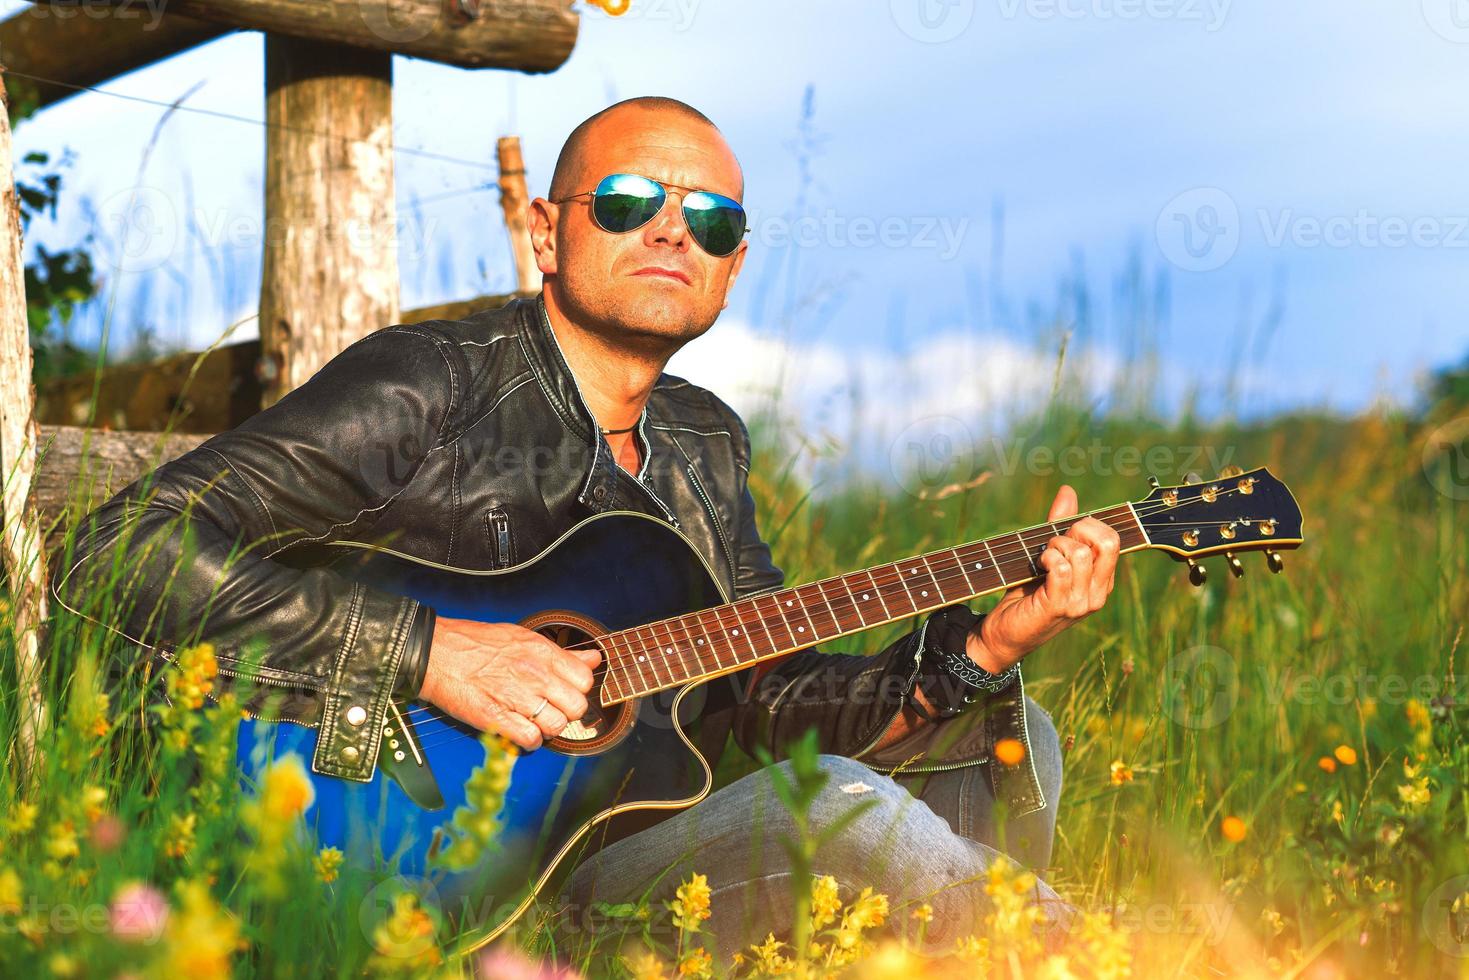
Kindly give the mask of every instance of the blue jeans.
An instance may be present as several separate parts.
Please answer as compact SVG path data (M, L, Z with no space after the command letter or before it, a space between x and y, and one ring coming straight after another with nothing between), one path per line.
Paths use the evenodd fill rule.
M931 956L951 952L957 939L972 934L983 936L984 874L1001 850L1020 863L1041 870L1049 860L1061 783L1060 746L1050 717L1028 700L1029 742L1047 806L1006 822L997 812L985 763L928 775L891 778L843 756L821 755L817 761L828 777L809 814L809 832L817 836L861 800L877 801L817 851L813 872L835 877L844 902L868 885L889 897L891 928L917 942L917 929L909 910L926 901L934 910L920 949ZM610 844L576 867L561 891L555 929L565 943L574 931L609 927L591 912L591 902L648 903L652 936L671 947L676 936L663 904L693 872L706 875L711 892L711 917L703 926L704 942L719 968L728 968L731 954L772 934L787 938L794 919L793 873L781 838L795 839L796 824L773 790L769 773L761 769L712 792L706 799L652 827ZM1045 904L1049 918L1065 921L1071 911L1049 886L1038 881L1033 900ZM777 764L790 775L790 762Z

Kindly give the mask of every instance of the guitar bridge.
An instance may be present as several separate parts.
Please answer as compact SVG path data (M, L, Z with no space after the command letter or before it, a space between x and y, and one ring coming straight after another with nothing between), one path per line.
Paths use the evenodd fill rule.
M416 734L396 704L390 701L385 719L377 763L384 775L392 779L414 803L424 810L437 810L445 808L445 801Z

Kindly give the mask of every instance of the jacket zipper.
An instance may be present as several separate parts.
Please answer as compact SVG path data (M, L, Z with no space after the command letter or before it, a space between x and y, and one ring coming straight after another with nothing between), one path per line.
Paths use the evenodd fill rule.
M685 468L696 491L710 516L718 538L725 555L730 574L731 583L735 582L737 576L732 549L726 536L723 527L711 502L697 476L692 462Z
M872 770L886 775L901 769L902 774L944 771L988 763L988 758L961 762L918 765L884 767L865 762L862 763ZM927 616L918 636L917 647L906 693L910 695L917 682L917 678L920 668L920 659L926 640ZM857 761L862 762L860 757L872 749L891 726L891 722L886 726L882 726L870 741L852 757ZM900 705L899 714L903 710Z

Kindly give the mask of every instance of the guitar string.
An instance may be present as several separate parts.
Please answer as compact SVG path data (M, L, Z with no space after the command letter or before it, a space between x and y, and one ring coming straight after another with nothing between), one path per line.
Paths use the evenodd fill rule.
M642 697L687 681L675 681L669 684L659 683L654 687L635 692L631 692L632 669L637 665L626 663L627 655L618 650L615 645L603 650L608 654L603 663L598 665L597 671L605 675L615 669L621 668L628 683L619 680L619 688L630 693L619 700L626 700L630 697ZM964 544L952 549L945 549L931 554L937 555L950 554L944 560L953 566L941 574L930 570L929 579L942 595L945 590L944 585L951 582L956 583L962 578L969 585L969 577L964 571L962 562L955 562L955 558L961 551L987 546L988 538ZM662 624L677 644L686 644L695 638L691 629L681 621L706 614L711 610L704 610L640 626L629 630L622 630L607 634L602 634L595 640L605 640L617 634L636 636L636 630L647 628ZM1034 560L1030 556L1030 546L1036 542L1030 542L1023 551L1012 547L1009 551L1003 551L995 559L993 563L1003 578L1002 566L1012 562L1022 555L1026 558L1026 563L1030 569L1030 576L1014 584L1018 585L1044 576L1044 570L1036 569ZM745 628L748 635L750 627L765 629L768 636L774 637L774 633L770 630L770 625L782 625L794 640L795 632L791 630L785 616L777 610L778 616L767 617L758 607L753 606L758 618L754 620L744 619L738 620L735 628ZM831 610L833 622L838 628L838 633L860 632L868 627L856 604L855 595L848 599L838 596L837 601L851 606L850 612L856 613L860 625L850 629L842 629L842 622L824 589L817 589ZM1047 530L1049 537L1053 531L1052 525L1069 520L1078 521L1083 517L1120 509L1129 505L1119 504L1092 512L1087 515L1076 515L1072 518L1063 518L1061 522L1050 522L1013 533L1017 540L1023 542L1025 535L1037 530ZM1174 509L1169 505L1160 503L1150 508L1139 509L1134 505L1133 510L1140 517ZM689 647L702 671L711 672L705 658L698 652L697 645ZM1245 518L1239 518L1231 521L1216 521L1190 522L1190 526L1223 525L1237 523ZM786 590L795 594L804 603L810 601L798 594L800 589L807 589L819 583L809 583ZM408 709L407 715L421 715L434 709L430 705ZM710 652L713 656L713 665L716 669L730 667L720 660L717 651L711 647ZM893 574L892 569L897 565L906 564L906 562L890 563L885 566L873 566L883 568L885 578L891 578ZM677 627L679 631L686 634L681 640L673 636L673 628L669 624ZM570 646L565 649L585 648L588 643L595 644L594 640ZM666 666L675 658L664 654L662 658ZM1221 490L1221 495L1240 492L1236 489ZM889 589L894 582L890 581L885 586L879 585L879 590ZM657 674L652 663L649 667L656 682ZM773 598L777 593L771 593L757 598ZM915 605L915 610L895 618L916 614L917 610ZM722 627L724 623L722 616L715 616ZM641 646L647 642L638 636L637 641ZM757 656L755 660L766 659L772 655L768 654L763 657ZM811 645L826 641L823 639L815 639ZM913 556L909 560L926 558L926 556ZM840 578L847 578L861 572L854 572ZM904 581L899 574L894 581L899 582ZM744 665L737 658L735 666ZM808 623L815 624L807 613ZM672 672L665 666L665 671L672 676ZM874 582L878 581L878 576L872 575ZM1248 518L1248 520L1264 520L1260 518ZM706 628L705 635L711 637ZM630 645L627 650L633 651ZM753 649L753 641L749 641Z
M946 551L950 553L946 560L955 566L951 569L940 573L931 570L928 577L942 597L945 588L939 583L958 582L961 578L969 585L969 578L964 572L961 563L954 560L961 551L987 545L988 538L962 545L952 549L933 553L940 556ZM840 633L860 632L868 627L856 603L855 596L850 599L845 599L838 597L837 601L851 606L850 612L856 613L860 625L852 629L842 629L842 620L826 595L823 589L818 589L831 610L833 622L839 629ZM996 557L994 564L998 570L999 566L1013 561L1023 554L1033 572L1027 582L1043 577L1046 572L1042 569L1035 569L1034 559L1030 558L1028 546L1025 551L1013 548L1007 552L1002 552L1003 557ZM766 617L757 607L753 607L759 616L758 620L754 625L758 628L765 628L768 636L773 639L775 634L769 629L770 624L782 624L794 640L795 634L791 630L783 615L776 617ZM1146 508L1139 509L1135 504L1132 509L1140 518L1145 515L1149 516L1167 510L1173 510L1172 506L1164 504L1159 504L1150 509ZM1036 530L1053 530L1051 526L1068 520L1064 518L1059 522L1050 522L1020 531L1011 533L1022 543L1025 535ZM627 668L627 664L613 664L613 657L609 656L598 666L597 670L604 675L617 666L621 666L630 681L631 675ZM425 749L433 745L444 744L444 741L453 741L462 738L475 738L479 736L461 732L453 732L447 740L441 740L430 743L426 741L420 746ZM675 682L671 684L661 684L657 687L631 695L631 697L644 697L657 691L676 686L681 683L689 683L689 680ZM1189 522L1189 526L1204 526L1234 524L1246 519L1240 518L1230 521L1199 521ZM664 624L671 636L673 631L665 625L691 616L701 615L696 612L669 620L664 620L634 628L634 630L651 627L660 623ZM1128 505L1120 504L1083 515L1076 515L1069 520L1077 521L1084 517L1120 509ZM407 715L419 715L434 710L431 706L420 706L422 707L408 710ZM696 661L702 669L707 666L703 657L699 655L696 649L690 648L695 655ZM719 660L717 651L711 650L714 655L713 663L716 668L729 667ZM748 620L740 620L737 628L746 629L747 633L752 623ZM789 591L795 592L800 599L798 590L802 588L808 588L812 585L819 585L819 582L795 587ZM874 568L885 567L889 569L888 575L891 575L891 569L897 565L906 564L906 562L890 563L886 566L874 566ZM681 626L680 630L689 634L684 641L694 638L692 632ZM1240 492L1236 489L1221 490L1220 495ZM418 722L409 720L407 727L411 729L415 728ZM605 639L614 634L602 634L596 639ZM665 664L669 663L673 658L665 655L664 660ZM845 578L861 572L854 572L840 577ZM764 598L771 597L776 594L772 593L765 596L755 597ZM632 633L633 631L623 630L616 633ZM1247 518L1253 522L1264 518ZM723 625L723 618L717 616L718 621ZM927 556L911 556L920 559ZM916 615L916 611L904 615ZM813 644L820 642L825 640L814 640ZM614 646L611 652L618 653ZM896 581L903 581L900 575ZM872 576L875 582L878 576ZM645 642L639 637L639 643ZM1017 585L1025 583L1017 581ZM708 613L708 609L700 612ZM574 649L575 645L566 649ZM736 666L741 663L737 659ZM756 657L757 660L766 658ZM803 598L803 602L808 601ZM894 618L904 618L900 616ZM657 676L655 671L655 681Z
M650 648L645 639L638 635L638 631L663 626L675 645L681 648L687 646L701 669L708 667L698 648L704 645L695 634L695 628L700 629L709 639L713 638L698 617L707 617L709 613L735 603L728 603L708 610L702 610L600 635L593 639L570 645L564 649L574 650L600 647L606 656L599 669L604 668L607 674L619 669L625 679L618 679L619 689L633 696L642 696L668 686L659 681L654 687L633 694L633 679L635 671L640 680L643 672L638 664L647 663L655 681L658 681L657 661L661 660L665 665L664 672L673 675L666 665L677 657L682 662L682 650L676 655L655 653L654 649L663 643L657 640ZM997 554L987 544L989 538L909 558L897 563L888 563L836 577L843 580L859 575L866 570L880 593L890 590L892 586L907 581L898 575L894 578L893 567L913 561L926 561L928 555L941 556L939 568L955 565L941 573L931 572L929 578L942 594L948 582L957 582L962 577L968 583L969 577L962 566L972 557L979 557L977 553L968 555L956 563L955 558L962 552L984 547L1002 578L1002 587L1008 584L1003 581L1005 568L1023 555L1029 574L1013 583L1019 585L1036 577L1044 571L1035 568L1035 560L1030 553L1032 549L1041 539L1026 541L1025 536L1037 531L1045 531L1044 540L1055 535L1054 525L1070 520L1074 522L1086 517L1124 509L1128 504L1118 504L1085 514L1062 519L1058 522L1050 522L997 537L1015 537L1024 547L1019 549L1009 545L1009 550L1002 550ZM758 608L751 598L737 602L749 602L757 616L753 618L739 617L730 626L735 629L745 629L748 635L750 628L766 630L767 635L772 635L771 626L782 626L795 639L796 630L791 629L784 614L780 613L777 602L776 615L767 615ZM790 596L800 600L804 609L808 604L815 605L811 600L800 594L800 590L816 588L817 592L832 611L834 621L840 627L840 620L836 617L831 598L819 587L820 581L787 588L778 593L770 593L753 598L770 598L774 601L777 596L786 596L788 606ZM618 649L615 642L605 645L597 641L606 641L618 636L625 636L636 641L637 645L643 648L643 656L653 655L653 662L630 659L629 654L635 657L637 652L630 642L626 646L626 653ZM848 598L838 594L835 601L852 606L860 624L859 629L866 628L866 621L856 606L855 595ZM1144 508L1138 513L1139 517L1173 509L1170 505L1159 502L1150 509ZM1191 522L1200 525L1233 523L1228 521L1211 522ZM716 613L714 617L722 628L725 624L722 615ZM713 661L716 667L729 666L722 663L716 654ZM1221 495L1240 492L1236 489L1221 491ZM808 614L804 614L810 625L815 625ZM915 609L902 615L916 615L916 604ZM882 575L872 574L878 568L882 569ZM845 588L851 588L842 580L841 585ZM674 636L675 631L684 635ZM923 585L921 579L916 584ZM839 629L839 633L848 631Z
M686 634L682 639L674 638L676 644L686 644L695 638L692 630L681 621L709 613L709 609L638 626L630 630L621 630L606 634L601 634L596 638L564 649L586 648L588 644L596 645L596 640L605 640L617 634L634 635L636 630L663 624L672 638L673 628L669 624L677 627L679 631ZM951 554L945 561L954 566L941 573L931 572L929 578L942 597L945 583L958 583L962 577L968 585L968 576L963 572L962 563L955 563L954 558L959 552L985 546L990 539L984 539L962 545L952 549L946 549L931 554L938 555ZM602 664L598 665L597 671L605 675L615 669L621 669L627 682L619 679L619 688L629 692L631 688L632 671L635 667L636 663L626 663L627 656L614 646L602 648L607 655ZM1030 570L1030 576L1022 580L1017 580L1014 584L1019 585L1044 576L1044 570L1035 569L1034 560L1030 556L1030 548L1035 542L1029 542L1024 551L1012 547L1007 551L1002 551L994 560L995 567L1003 573L1001 566L1009 564L1023 555ZM767 630L767 635L774 636L770 629L770 625L782 625L794 640L795 632L791 630L783 614L768 617L755 606L754 608L758 618L739 620L736 628L745 628L747 632L751 626ZM857 632L868 628L856 605L855 596L849 600L838 596L836 601L852 606L851 612L856 612L860 625L849 630L841 629L842 623L832 606L832 618L840 633ZM893 584L904 581L899 575L894 579L892 569L897 565L908 563L904 561L875 567L884 569L883 577L889 580L887 584L878 586L879 590L886 590ZM1143 508L1139 511L1135 504L1133 509L1140 517L1174 509L1169 505L1160 503L1150 508ZM655 687L629 694L630 697L642 697L687 681L676 681L671 684L660 683ZM1017 540L1023 542L1025 535L1037 530L1052 531L1051 525L1061 522L1049 522L1044 524L1013 533ZM703 656L697 651L697 644L689 648L700 668L708 672L709 665ZM1092 512L1087 515L1076 515L1068 520L1078 521L1083 517L1120 509L1128 505L1120 504ZM791 592L804 603L811 601L799 594L799 589L808 589L819 582L797 586L785 591ZM1215 524L1222 525L1236 523L1245 518L1240 518L1232 521L1218 521L1190 522L1190 526L1206 526ZM435 709L426 705L408 709L407 715L421 715ZM730 667L720 660L717 652L711 648L713 655L713 667L718 668ZM830 608L830 597L826 596L824 589L817 589ZM1221 495L1240 492L1236 489L1221 490ZM661 657L666 665L675 658L665 655ZM757 598L772 598L778 593L771 593ZM896 618L916 614L916 606L913 612L905 613ZM925 558L927 556L912 556L909 560ZM811 645L826 641L822 639L815 639ZM846 578L861 572L853 572L841 578ZM723 626L722 616L715 616ZM637 643L644 644L644 640L640 636ZM808 623L815 624L807 614ZM756 660L769 658L768 654L763 658L757 656ZM743 663L737 659L735 667ZM1258 518L1248 518L1252 521L1264 519ZM873 575L874 582L878 581L878 576ZM657 681L657 675L655 670L654 677ZM1069 519L1063 517L1062 522ZM619 700L627 700L626 696ZM707 636L709 631L704 630ZM629 645L628 650L633 650Z

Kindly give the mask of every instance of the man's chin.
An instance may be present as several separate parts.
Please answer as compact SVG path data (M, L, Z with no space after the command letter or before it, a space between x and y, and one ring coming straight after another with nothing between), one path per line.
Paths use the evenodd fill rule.
M614 318L624 329L633 334L662 337L672 340L689 340L707 331L717 316L717 310L710 315L691 307L684 297L643 296L628 299L617 305Z

